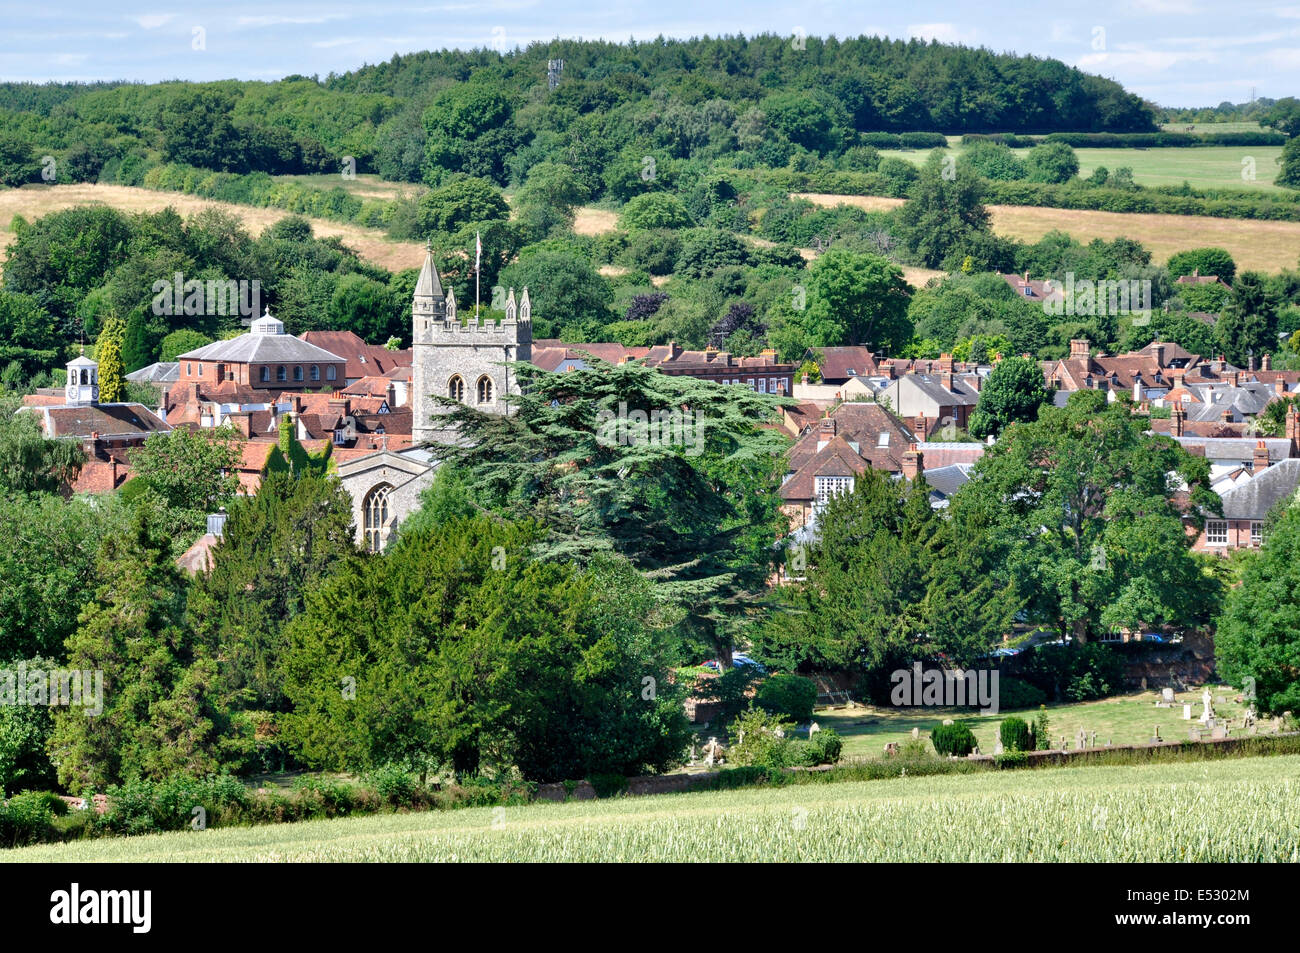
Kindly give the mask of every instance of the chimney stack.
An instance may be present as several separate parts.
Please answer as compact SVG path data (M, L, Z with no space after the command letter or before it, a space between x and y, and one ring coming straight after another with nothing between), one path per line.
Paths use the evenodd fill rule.
M902 461L902 476L909 482L915 480L917 476L923 472L923 454L916 443L911 443L908 450L904 453Z
M1164 359L1165 345L1162 343L1155 343L1153 346L1153 352L1157 367L1164 369Z
M1070 342L1070 359L1087 361L1090 357L1090 345L1088 339L1072 339Z
M1185 417L1185 411L1181 400L1174 403L1171 413L1171 435L1175 437L1180 437L1184 436Z
M927 439L928 435L928 425L926 416L923 413L915 418L915 431L918 437L923 441Z
M1285 435L1290 443L1290 457L1300 457L1300 409L1293 405L1288 408L1285 420Z
M1269 452L1265 441L1261 439L1257 441L1253 456L1252 473L1257 475L1268 468L1270 462L1269 457Z
M954 392L954 374L950 368L942 372L941 379L942 385L944 389L950 392Z
M1265 353L1261 359L1261 369L1265 371L1271 370L1271 354Z

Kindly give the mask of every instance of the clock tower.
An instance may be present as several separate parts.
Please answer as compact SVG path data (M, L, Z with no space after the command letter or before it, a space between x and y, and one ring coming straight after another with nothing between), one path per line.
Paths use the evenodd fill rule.
M82 355L67 363L67 382L65 392L67 404L74 406L87 406L99 403L98 363Z

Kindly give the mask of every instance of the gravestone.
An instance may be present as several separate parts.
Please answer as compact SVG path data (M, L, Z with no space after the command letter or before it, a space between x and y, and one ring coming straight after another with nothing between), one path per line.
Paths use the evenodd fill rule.
M812 722L809 728L809 736L810 740L813 735L821 730L819 724L816 722Z
M1219 695L1215 699L1216 704L1222 705L1226 703L1226 696Z
M1199 741L1201 737L1201 730L1198 724L1193 724L1189 726L1189 740L1195 741Z
M913 727L911 731L911 737L914 741L919 739L919 727Z
M1076 737L1076 749L1081 750L1087 747L1087 736L1085 730L1079 727Z
M696 745L695 741L692 740L690 758L688 764L692 766L696 765L697 761Z
M1192 716L1192 705L1188 703L1183 705L1183 720L1191 720Z
M1161 743L1162 740L1160 736L1160 732L1159 725L1154 725L1154 734L1150 741L1150 743L1154 744Z
M1207 686L1202 693L1202 698L1203 712L1199 719L1202 723L1209 724L1213 716L1213 711L1211 703L1211 694Z
M1228 736L1228 731L1226 726L1218 725L1213 728L1211 736L1212 740L1225 740Z
M946 726L951 725L954 723L953 719L944 719L942 724Z
M1162 688L1162 700L1171 705L1175 700L1175 694L1173 689L1169 687Z

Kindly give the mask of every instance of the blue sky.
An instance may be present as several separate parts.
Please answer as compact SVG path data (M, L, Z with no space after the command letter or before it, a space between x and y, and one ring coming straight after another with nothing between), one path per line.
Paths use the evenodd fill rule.
M1117 80L1131 90L1163 105L1190 106L1245 101L1252 96L1300 95L1300 1L1212 3L1207 0L1105 0L1051 5L1021 0L979 3L932 2L921 4L812 0L792 4L757 0L624 0L595 4L588 0L492 0L410 3L274 0L262 3L53 3L49 6L0 0L0 80L54 80L273 79L293 73L326 75L423 49L521 46L562 36L620 40L771 31L779 34L916 36L1047 56Z

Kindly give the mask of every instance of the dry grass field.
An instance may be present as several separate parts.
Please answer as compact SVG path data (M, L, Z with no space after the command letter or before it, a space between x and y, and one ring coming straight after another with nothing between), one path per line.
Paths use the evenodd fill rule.
M60 210L80 205L95 204L111 206L125 212L155 212L171 207L185 217L208 208L217 208L239 217L252 234L258 235L268 226L290 214L285 210L231 204L183 194L116 185L78 184L74 185L35 185L0 191L0 263L11 236L11 225L13 217L20 214L29 221ZM419 266L423 261L424 247L418 243L393 241L377 230L320 219L310 219L316 236L337 236L366 260L392 271Z
M1110 240L1123 236L1139 241L1151 251L1156 262L1164 262L1178 250L1215 245L1231 252L1241 271L1246 269L1273 272L1296 267L1300 256L1300 223L1141 213L1126 213L991 205L994 232L1024 241L1036 241L1051 230L1063 230L1085 243L1095 238ZM824 206L846 204L872 211L888 210L902 204L903 200L871 196L848 196L819 193L798 193L794 195Z

